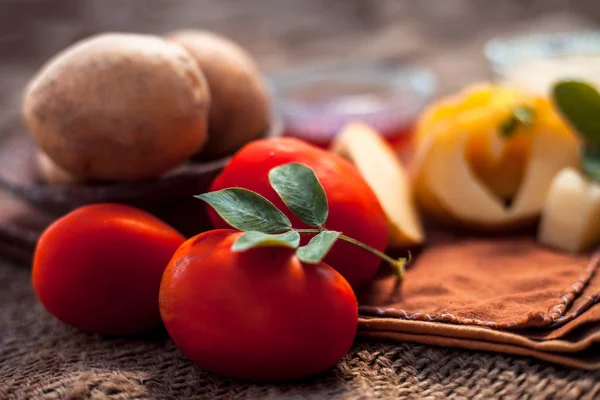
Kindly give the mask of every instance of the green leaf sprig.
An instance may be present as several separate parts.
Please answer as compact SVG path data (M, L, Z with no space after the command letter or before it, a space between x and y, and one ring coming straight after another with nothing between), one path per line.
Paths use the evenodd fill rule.
M583 171L591 178L600 182L600 94L594 86L586 82L575 80L562 80L554 84L552 91L552 100L560 112L566 120L582 139L583 143L580 153L580 160Z
M513 108L511 113L507 119L501 124L500 129L500 133L503 138L507 139L513 136L517 131L520 126L525 129L529 129L533 125L534 119L534 115L533 111L530 106L522 105Z
M291 212L312 229L295 229L285 214L266 198L250 190L239 188L230 188L198 195L196 197L206 202L228 223L233 227L244 232L232 246L232 251L245 251L253 248L275 246L296 249L296 255L303 262L313 264L321 262L339 239L361 248L379 257L393 267L399 279L403 277L405 267L411 258L410 251L407 258L396 259L340 232L329 230L324 227L328 217L328 204L325 192L313 170L308 166L298 163L290 163L271 169L268 175L270 184ZM300 234L315 234L305 246L300 246Z

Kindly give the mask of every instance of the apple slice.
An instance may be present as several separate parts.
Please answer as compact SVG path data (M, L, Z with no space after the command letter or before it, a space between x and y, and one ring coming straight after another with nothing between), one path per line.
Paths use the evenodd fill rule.
M558 173L551 184L542 214L538 235L538 241L545 245L569 252L581 252L600 242L600 185L590 181L583 177L580 172L572 168L565 168Z
M331 147L332 151L353 163L373 190L377 197L387 217L390 236L388 246L392 248L398 248L416 245L424 242L424 231L415 204L408 175L392 147L375 131L364 123L354 122L347 125L337 136Z

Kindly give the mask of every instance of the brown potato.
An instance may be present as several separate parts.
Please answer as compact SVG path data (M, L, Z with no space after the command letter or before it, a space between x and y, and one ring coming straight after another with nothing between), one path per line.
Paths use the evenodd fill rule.
M43 181L49 184L68 185L79 184L84 183L84 180L66 171L53 162L48 155L41 151L37 151L37 163L40 176Z
M171 33L167 38L181 45L194 57L207 79L211 95L211 103L209 115L209 140L199 156L209 158L219 157L231 154L248 142L261 136L268 129L271 115L269 95L259 69L250 55L235 43L228 39L210 32L189 30Z
M207 121L210 97L205 78L192 57L178 46L163 39L147 35L110 33L99 35L80 41L53 57L32 80L25 91L23 106L24 118L38 144L58 166L75 175L97 180L133 180L153 177L178 165L200 150L207 137Z

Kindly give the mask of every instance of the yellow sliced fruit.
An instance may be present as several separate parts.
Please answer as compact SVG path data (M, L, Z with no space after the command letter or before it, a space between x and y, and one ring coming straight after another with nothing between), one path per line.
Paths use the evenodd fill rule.
M556 173L562 168L577 165L577 140L557 116L550 103L544 99L492 86L480 85L466 91L464 97L454 96L454 114L446 112L440 121L431 119L435 112L426 112L423 117L428 120L418 125L420 130L416 139L415 190L419 201L425 211L444 222L452 222L479 228L493 229L518 226L534 220L542 209L549 186ZM517 107L526 107L531 110L533 117L531 124L527 126L518 125L510 135L502 135L501 126L513 113ZM448 105L443 103L440 107L448 109Z
M466 151L466 156L478 179L486 184L493 193L506 200L511 199L516 193L520 185L525 164L530 151L530 136L523 134L523 129L519 128L509 139L500 136L498 127L510 117L516 106L532 106L536 99L531 96L519 95L513 91L486 83L480 83L467 88L461 93L433 104L420 118L415 136L415 142L417 149L430 136L451 134L465 129L470 131Z
M430 203L437 203L436 214L447 212L450 218L476 226L510 226L533 219L540 213L548 188L555 174L564 167L577 165L577 153L573 138L551 132L533 134L531 157L525 169L522 183L511 205L506 207L504 201L479 180L473 172L465 156L468 132L450 138L446 137L438 141L431 149L426 162L421 168L419 178L423 184L417 186L421 191L420 196L435 198L425 200Z
M470 135L466 156L477 178L488 186L491 191L499 197L506 200L511 199L517 192L521 184L525 167L531 149L531 135L517 133L512 139L506 140L499 135L497 129L491 129L478 135Z
M600 242L600 185L590 181L583 177L580 172L573 168L565 168L556 175L551 184L542 214L538 234L538 240L545 245L569 252L579 252L587 249Z
M354 122L347 125L337 136L332 145L331 150L354 164L376 195L387 217L389 230L389 248L395 248L407 247L422 243L425 237L420 218L415 205L409 177L393 148L375 131L364 123Z

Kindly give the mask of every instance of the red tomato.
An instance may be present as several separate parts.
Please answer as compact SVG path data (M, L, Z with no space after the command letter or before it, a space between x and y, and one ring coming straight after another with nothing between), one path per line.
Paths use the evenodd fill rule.
M291 219L294 228L308 228L290 212L269 183L268 173L272 168L291 162L303 163L313 169L326 193L329 205L329 215L326 225L327 229L339 231L380 251L385 250L388 238L388 228L385 215L374 193L356 169L349 163L336 155L293 138L278 138L254 141L243 147L233 158L229 164L216 179L211 186L212 191L233 187L240 187L255 191L271 201ZM376 272L381 260L368 252L345 242L338 241L325 260L330 265L340 272L354 288L370 280ZM209 206L209 214L215 226L221 228L230 227Z
M161 321L157 301L162 273L175 251L186 240L181 234L154 216L133 207L114 204L96 204L82 207L62 217L49 226L39 239L35 253L33 267L33 286L41 302L49 312L62 321L86 332L102 334L126 334L143 332L159 325Z
M165 271L161 285L159 303L164 325L180 351L203 369L229 377L256 380L282 380L302 378L324 371L335 364L351 348L357 327L357 301L351 287L341 275L324 263L316 265L302 264L290 249L279 247L255 248L242 253L229 250L241 233L233 230L216 230L203 233L188 240L178 249Z

